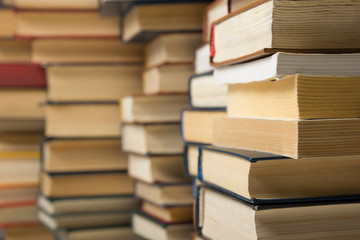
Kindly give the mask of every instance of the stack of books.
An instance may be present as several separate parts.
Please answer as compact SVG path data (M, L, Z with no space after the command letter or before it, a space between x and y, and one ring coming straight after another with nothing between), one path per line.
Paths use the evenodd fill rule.
M360 3L349 1L336 2L331 0L317 1L242 1L232 0L229 4L231 13L213 23L211 39L210 59L214 69L213 79L216 83L228 85L226 117L214 119L211 145L201 145L193 154L197 160L197 176L204 184L198 188L195 213L198 236L208 239L359 239L360 207L359 168L360 150L359 120L360 64L359 21L355 20Z
M138 203L133 196L133 182L127 173L127 163L125 154L121 150L118 99L127 94L139 93L141 89L141 72L143 65L143 44L131 44L125 45L120 42L119 17L100 18L97 1L53 1L49 2L37 1L18 1L16 16L17 20L16 37L23 39L31 39L31 62L43 65L47 81L47 95L45 108L45 137L42 143L41 190L37 199L39 220L54 233L58 239L130 239L134 237L130 228L131 212Z
M129 154L129 175L135 179L135 194L141 201L141 208L133 214L133 231L142 238L151 239L189 239L192 231L193 203L191 179L185 176L182 162L184 147L181 139L180 122L181 110L189 107L188 92L188 79L193 73L194 51L202 42L201 27L202 12L206 5L205 3L186 1L151 1L151 5L140 1L133 1L132 5L123 15L122 38L125 42L142 41L147 43L145 49L145 69L142 76L142 93L123 97L120 101L121 118L123 139L122 144L122 149ZM120 5L125 10L126 4Z
M40 157L40 144L44 128L44 112L40 105L45 101L46 87L45 74L41 66L30 63L30 43L26 41L18 41L14 39L16 27L16 19L12 8L0 8L0 19L2 23L0 27L0 99L0 228L4 228L4 238L17 240L29 238L44 239L53 239L49 231L37 221L36 212L36 199L39 181Z

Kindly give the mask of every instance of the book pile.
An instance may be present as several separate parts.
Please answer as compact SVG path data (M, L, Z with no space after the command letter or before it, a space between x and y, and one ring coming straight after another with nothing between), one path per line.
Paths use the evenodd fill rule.
M98 12L98 1L88 1L16 1L16 37L22 39L31 39L31 63L42 64L46 75L47 91L45 110L45 137L42 143L41 186L37 200L38 206L37 217L46 227L53 231L58 239L133 239L130 224L131 212L138 204L133 197L133 182L127 173L127 164L125 154L121 151L118 99L126 94L141 92L141 73L143 58L143 44L121 44L119 36L119 17L101 18Z
M131 95L124 97L120 100L120 104L123 140L122 138L122 150L128 153L129 175L135 179L135 194L141 201L141 208L133 214L132 220L134 233L145 239L189 239L192 231L193 203L191 179L185 176L182 163L184 147L181 139L180 122L181 110L190 106L187 94L188 88L188 80L193 72L194 51L201 43L201 24L202 12L206 4L192 1L163 1L159 3L145 4L140 1L133 5L128 12L124 13L122 35L123 41L146 41L144 69L142 77L142 94ZM140 29L134 29L134 21L143 24Z
M30 63L30 43L26 41L18 41L13 38L16 28L16 21L14 13L11 8L0 8L0 53L0 167L0 228L4 228L4 239L41 239L53 239L49 231L37 221L36 212L36 199L39 181L38 177L40 166L40 144L44 129L44 112L40 106L45 100L45 90L46 84L44 70L38 65Z
M212 239L355 239L360 238L360 192L359 183L360 155L359 112L360 72L360 34L357 13L360 9L360 3L352 1L294 1L290 0L248 1L233 0L228 2L231 12L212 23L211 29L210 60L214 68L212 77L216 84L228 85L226 117L216 117L212 123L212 134L204 141L200 141L199 127L192 127L188 111L183 112L183 134L185 140L212 144L188 147L187 161L185 161L191 175L196 175L203 184L198 188L195 213L197 233L201 238ZM192 122L202 126L208 123L198 116ZM212 6L221 6L222 0Z

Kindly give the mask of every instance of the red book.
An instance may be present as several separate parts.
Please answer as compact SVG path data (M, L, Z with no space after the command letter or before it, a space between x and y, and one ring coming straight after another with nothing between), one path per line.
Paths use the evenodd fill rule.
M44 69L40 65L36 64L0 64L0 87L29 87L40 88L46 87L46 77Z

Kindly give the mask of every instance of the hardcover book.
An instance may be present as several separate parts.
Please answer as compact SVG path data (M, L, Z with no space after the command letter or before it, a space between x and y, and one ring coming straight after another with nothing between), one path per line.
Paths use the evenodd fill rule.
M182 155L167 155L151 156L147 156L135 154L129 154L128 156L129 170L128 168L129 175L133 178L149 183L179 183L188 182L192 180L184 176L183 163L183 159Z
M124 239L141 240L133 234L131 226L124 225L126 226L99 227L91 228L69 229L63 229L56 231L56 235L59 240L91 240L104 239L111 240Z
M103 172L91 172L54 174L42 173L41 179L42 183L41 188L42 193L47 197L57 198L64 197L109 196L127 194L133 194L133 180L123 171Z
M50 138L43 140L42 149L42 167L44 171L51 173L78 172L116 170L127 170L127 166L128 166L126 154L120 150L121 142L120 138L104 138L106 139L89 138L79 139L61 138L49 139Z
M288 239L309 239L323 238L335 240L347 237L354 240L360 236L360 231L358 227L360 221L359 208L360 206L358 197L352 200L333 199L327 202L298 203L294 204L251 205L237 198L227 194L207 188L201 188L197 198L196 223L197 231L201 237L214 240L227 239L233 240L238 239L279 239L283 240Z
M291 52L341 53L348 52L359 52L360 46L359 42L360 36L360 21L355 17L360 9L360 2L349 0L339 2L334 0L318 1L300 1L288 0L284 1L276 0L260 0L243 7L236 11L231 13L214 23L211 42L212 44L212 63L217 66L238 62L242 62L261 57L283 50Z
M45 0L13 0L15 8L20 9L34 9L39 10L37 9L52 10L85 10L97 10L98 8L98 0L79 0L75 1L71 0L53 0L49 1Z
M74 11L76 10L68 11L49 11L20 10L16 12L16 29L15 33L18 38L81 38L99 38L120 37L119 19L116 17L101 18L97 11Z
M178 123L153 123L149 124L123 124L122 131L122 147L123 151L132 153L148 155L175 154L181 154L183 151L183 142L181 141L180 124Z
M188 95L184 94L172 94L168 94L146 95L136 95L123 97L120 101L120 121L129 123L133 122L137 123L172 122L180 122L180 112L183 108L187 108L189 105Z
M147 69L143 72L142 79L142 92L145 94L151 94L174 93L186 93L188 90L188 81L189 77L193 74L193 67L192 63L184 64L175 64L166 64L157 66Z
M150 68L165 64L171 64L176 63L189 64L193 63L194 59L194 51L201 43L201 33L191 33L185 32L183 33L178 33L162 34L147 44L145 48L145 67Z
M237 149L222 148L210 146L199 146L199 179L210 185L218 187L225 191L238 195L244 200L251 203L261 203L295 201L302 198L326 198L344 196L360 195L360 187L355 183L360 180L360 176L357 173L360 166L359 160L360 156L345 156L292 159L268 153Z
M168 3L148 4L136 5L123 17L122 32L122 40L126 42L133 41L143 41L145 42L150 40L159 34L173 32L197 32L201 31L202 25L202 13L207 3L192 1L187 3L183 2L177 3Z
M46 66L46 75L48 83L48 100L53 101L118 101L119 98L130 94L136 94L141 93L141 80L142 64L128 64L90 64L50 65Z
M34 63L39 63L43 64L50 63L93 63L91 64L100 63L143 63L144 46L140 44L122 44L118 38L111 38L107 39L101 38L99 39L37 39L32 41L31 46L32 50L31 61Z
M102 138L107 137L120 137L119 110L117 102L48 102L45 108L45 114L46 120L45 133L47 137L100 137Z
M11 40L7 39L1 39L0 42L0 62L3 63L7 64L12 63L30 63L31 61L31 49L30 42L28 41Z
M143 182L139 181L135 181L135 190L134 190L136 197L141 198L139 199L145 200L156 205L163 206L186 206L192 205L193 201L192 191L192 187L191 183L167 184L150 184Z
M164 223L157 220L142 212L138 211L132 215L133 231L139 236L151 240L186 240L190 237L193 227L191 223L168 224L164 224Z

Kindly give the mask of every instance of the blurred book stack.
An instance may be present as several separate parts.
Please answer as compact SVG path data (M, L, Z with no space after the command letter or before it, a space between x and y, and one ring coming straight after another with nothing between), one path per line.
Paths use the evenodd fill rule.
M189 239L191 235L193 214L193 203L191 179L185 176L182 163L184 147L181 138L180 121L181 110L189 107L188 92L188 79L193 73L194 51L201 43L202 12L207 4L197 1L147 1L133 1L132 6L123 13L122 40L128 42L141 41L146 42L144 71L142 77L142 94L128 96L121 98L121 117L123 138L122 150L129 153L129 175L135 179L135 194L141 201L141 208L133 214L133 231L139 236L146 239ZM120 9L128 8L125 4L119 3Z
M358 132L359 118L358 104L359 82L360 33L357 29L360 24L356 17L360 4L349 0L341 2L326 0L320 2L308 1L247 1L233 0L229 1L215 1L207 10L206 18L215 20L212 24L204 25L211 37L204 36L204 40L210 39L210 47L204 46L197 51L198 56L205 48L214 71L205 75L213 78L213 83L206 83L201 89L217 84L217 88L228 86L226 111L222 117L214 117L211 125L207 121L211 116L202 118L194 111L183 111L182 121L183 137L187 142L199 142L201 145L187 145L188 152L185 156L185 164L190 175L197 176L201 183L196 194L195 223L198 237L209 239L358 239L360 234L357 226L360 222L359 210L360 206L359 169L359 153L360 140ZM200 76L196 75L190 81L190 97L196 99L196 84ZM199 130L206 125L210 126L207 136ZM228 7L224 17L220 12ZM199 104L192 100L192 106ZM207 103L214 101L214 96Z
M0 226L4 231L4 239L35 239L52 239L51 234L37 221L36 212L36 198L38 190L40 162L40 143L43 136L44 126L44 112L40 105L45 101L46 84L44 72L40 65L32 64L30 60L30 42L15 40L16 18L10 3L2 2L0 11L0 113Z
M143 46L139 44L130 44L125 46L120 42L119 17L101 18L98 12L98 1L16 1L17 26L15 35L19 39L31 39L31 63L43 64L48 86L45 108L45 137L42 144L41 189L37 199L38 205L37 215L40 221L55 234L58 239L131 239L133 235L130 227L131 211L138 204L133 196L133 182L127 174L127 164L125 155L120 149L121 142L120 135L118 99L125 94L141 92L141 73L143 58Z

